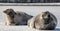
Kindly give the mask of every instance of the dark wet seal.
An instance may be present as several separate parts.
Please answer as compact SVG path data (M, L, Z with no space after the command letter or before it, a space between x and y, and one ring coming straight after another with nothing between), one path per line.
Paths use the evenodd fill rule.
M56 15L54 15L48 11L43 11L45 12L42 12L35 17L34 17L28 21L28 26L31 28L42 30L54 30L57 25L57 18L54 16Z
M3 11L7 16L7 18L5 24L8 25L27 25L27 21L31 18L33 17L33 16L26 14L28 13L22 12L16 12L12 9L7 9Z

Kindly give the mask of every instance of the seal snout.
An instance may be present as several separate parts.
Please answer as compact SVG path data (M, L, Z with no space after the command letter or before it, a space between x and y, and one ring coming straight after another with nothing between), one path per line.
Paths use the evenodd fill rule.
M44 17L45 18L49 18L50 16L49 12L47 11L43 12L44 14L43 18Z
M3 11L3 13L6 13L6 11Z

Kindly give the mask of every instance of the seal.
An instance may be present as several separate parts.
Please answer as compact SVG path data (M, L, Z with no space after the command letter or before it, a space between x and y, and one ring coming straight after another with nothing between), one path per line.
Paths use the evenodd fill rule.
M16 14L14 18L14 20L16 23L16 25L27 25L28 20L32 18L33 16L26 14L28 13L20 12L16 12Z
M54 16L56 15L54 15L48 11L43 11L45 12L42 12L35 17L34 17L29 20L28 21L28 27L40 30L54 30L57 25L57 18Z
M5 24L8 25L27 25L27 21L31 18L33 17L33 16L26 14L28 13L22 12L16 12L12 9L7 9L3 11L7 16L6 19L7 17Z

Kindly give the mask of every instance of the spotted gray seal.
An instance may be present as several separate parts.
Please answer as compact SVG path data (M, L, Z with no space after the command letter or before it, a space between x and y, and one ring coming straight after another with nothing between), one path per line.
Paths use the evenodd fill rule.
M28 21L28 27L40 30L54 30L57 24L57 18L54 16L56 15L54 15L48 11L43 11L45 12L42 12L35 17L34 17L29 20Z
M7 9L3 11L7 16L6 23L4 24L9 25L27 25L27 21L31 18L33 17L33 16L26 14L28 13L22 12L16 12L12 9Z

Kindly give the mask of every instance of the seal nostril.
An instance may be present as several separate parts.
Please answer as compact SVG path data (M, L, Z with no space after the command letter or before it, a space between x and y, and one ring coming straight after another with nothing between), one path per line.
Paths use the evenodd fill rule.
M6 11L3 11L3 13L6 13Z

